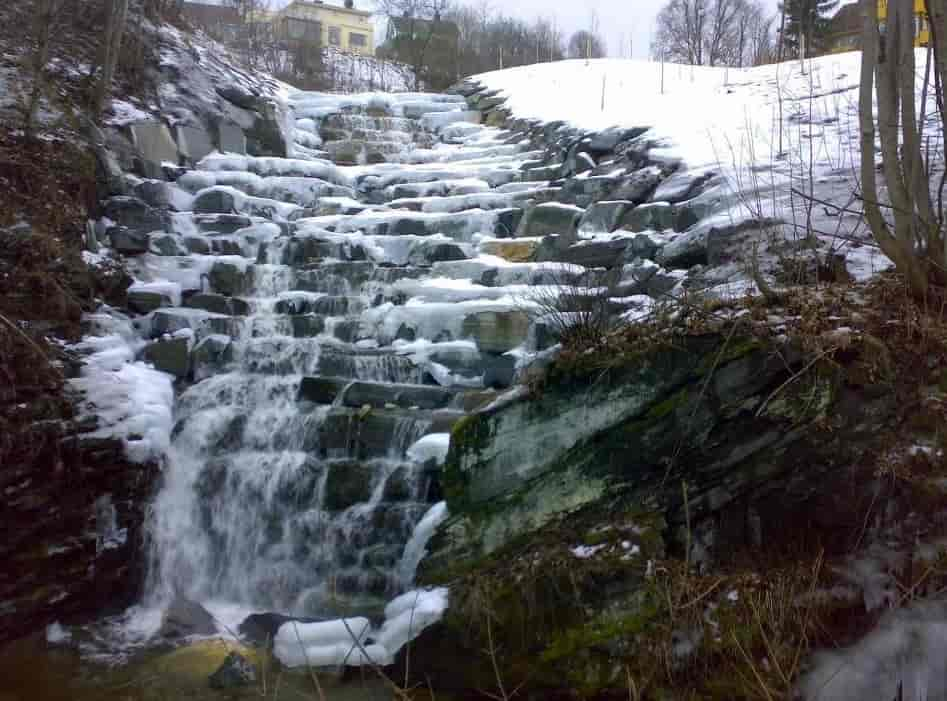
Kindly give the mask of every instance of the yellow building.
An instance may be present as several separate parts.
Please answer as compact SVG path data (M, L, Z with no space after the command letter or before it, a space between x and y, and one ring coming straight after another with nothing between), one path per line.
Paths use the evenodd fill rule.
M926 10L925 0L914 0L914 20L915 46L922 47L928 46L930 39L930 26L927 15ZM882 26L885 26L888 12L888 0L879 0L878 9L879 21Z
M275 13L273 21L281 38L292 41L318 41L322 46L335 47L343 51L368 55L372 55L374 46L373 27L371 19L371 12L355 9L352 0L346 0L346 7L338 6L315 0L294 0L288 6Z

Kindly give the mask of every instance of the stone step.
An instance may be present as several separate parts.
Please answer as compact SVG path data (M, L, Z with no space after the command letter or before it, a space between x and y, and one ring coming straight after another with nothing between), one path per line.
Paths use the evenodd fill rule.
M393 157L398 156L404 152L408 145L395 141L376 141L349 139L345 140L326 142L324 147L333 161L337 163L351 165L368 163L368 164L388 163Z
M429 410L356 408L333 406L318 425L315 431L307 433L304 440L304 449L313 451L322 458L351 458L362 460L375 458L404 459L406 450L424 435L431 433L446 433L466 415L463 411L447 409Z
M344 141L363 141L375 143L389 142L410 145L415 143L417 132L394 130L381 130L369 128L337 128L323 127L321 133L324 149L330 149L330 143Z
M373 408L399 407L430 410L447 408L450 403L456 396L456 392L440 387L410 384L402 384L356 381L344 378L324 377L305 377L300 384L299 399L322 404L333 404L358 408L369 406Z
M419 129L418 121L401 117L378 116L362 113L348 113L346 114L333 114L326 117L322 121L322 130L369 130L381 132L394 132L413 133Z

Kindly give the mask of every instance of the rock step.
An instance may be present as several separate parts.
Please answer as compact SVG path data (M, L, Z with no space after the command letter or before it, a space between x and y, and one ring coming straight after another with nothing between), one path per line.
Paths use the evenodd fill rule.
M403 459L407 449L420 438L430 433L448 433L456 423L466 415L463 411L448 409L427 410L397 409L371 409L333 406L313 431L304 435L303 450L314 450L316 455L326 458L348 457L360 460L379 458Z
M446 408L457 395L456 391L433 386L356 381L344 378L322 377L305 377L301 382L298 399L323 404L332 404L360 408L366 406L374 408L414 408L430 410Z
M333 128L323 127L321 133L324 148L328 148L331 143L343 141L362 141L376 143L388 142L409 145L414 143L418 132L397 130L384 130L369 128Z

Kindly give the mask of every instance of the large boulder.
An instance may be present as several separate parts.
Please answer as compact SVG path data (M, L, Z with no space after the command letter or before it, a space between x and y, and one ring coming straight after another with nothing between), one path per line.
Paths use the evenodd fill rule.
M259 100L256 106L257 116L252 126L245 130L247 152L254 156L291 157L291 144L287 141L288 116L277 102L270 100Z
M628 200L635 204L639 204L645 202L661 181L663 177L663 172L659 167L649 166L638 170L625 177L610 194L611 199Z
M202 605L178 594L163 613L161 626L158 632L159 636L165 638L178 638L199 635L215 635L218 631L214 618Z
M635 204L628 200L603 200L592 204L583 214L578 226L580 234L590 233L611 232L616 230L619 226L625 213Z
M530 322L528 313L518 310L512 311L488 311L472 313L464 318L461 333L462 337L473 339L481 352L501 354L519 346L527 340Z
M584 212L582 208L576 206L553 203L546 203L528 207L516 231L516 237L531 237L551 235L562 236L574 243L576 236L578 222Z
M155 368L179 378L187 377L190 370L190 354L189 341L186 337L155 340L144 349L144 356L147 361L153 364Z

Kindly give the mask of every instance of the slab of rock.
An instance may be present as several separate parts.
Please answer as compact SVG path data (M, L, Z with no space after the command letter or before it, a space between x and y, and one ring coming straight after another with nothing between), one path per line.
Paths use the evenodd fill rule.
M584 212L580 207L555 203L546 203L528 207L516 231L516 237L532 237L553 234L563 236L569 239L575 239L576 235L578 222Z
M559 253L554 260L579 265L588 268L612 268L620 264L623 260L625 252L630 244L629 238L620 238L609 241L587 241L576 244Z
M108 236L112 247L118 252L124 255L140 255L148 252L150 247L150 234L146 232L122 226L112 227L108 230Z
M217 144L221 152L225 153L246 154L247 150L247 144L246 137L242 128L238 125L233 123L221 121L218 125L217 130Z
M604 232L609 233L618 229L623 217L627 211L633 207L634 203L628 200L603 200L590 205L581 218L578 227L580 233Z
M610 193L610 197L614 199L628 200L635 204L639 204L645 202L663 178L662 170L655 166L649 166L638 170L625 177L617 187Z
M134 313L143 314L147 314L160 308L173 306L173 302L169 296L155 291L135 290L130 290L127 294L127 308Z
M144 174L148 177L163 179L163 166L166 162L176 166L179 162L179 150L167 126L159 122L141 122L132 124L129 128L133 141L143 160Z
M161 339L153 342L144 349L144 358L153 364L155 368L179 378L183 378L188 375L190 368L190 352L188 338L173 338L171 339Z
M190 296L184 301L184 306L197 309L202 309L213 313L231 316L245 316L249 314L250 308L248 303L241 299L213 293L198 293Z
M204 128L180 125L176 127L178 148L181 155L192 165L215 150L211 135Z
M195 635L213 635L218 632L214 618L202 605L178 594L172 601L163 614L161 626L157 635L166 638L177 638Z
M480 253L497 256L511 262L528 262L533 260L540 244L538 239L506 239L502 240L492 240L482 241L479 246Z
M673 230L675 221L675 208L667 202L656 202L648 204L639 205L626 212L621 221L621 228L635 232Z
M462 338L472 338L481 352L501 354L519 346L527 339L530 321L526 312L518 310L510 311L487 311L474 313L465 317L462 326Z

